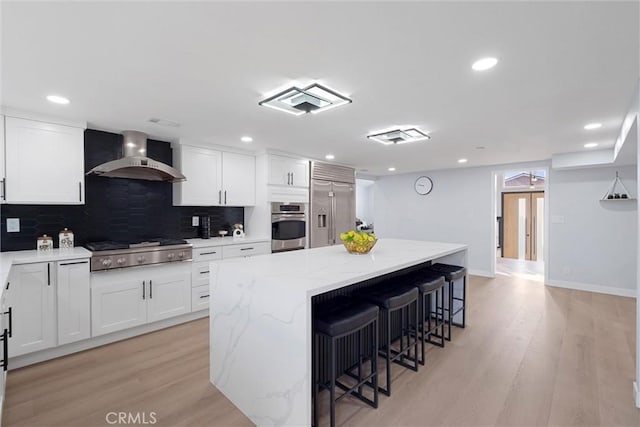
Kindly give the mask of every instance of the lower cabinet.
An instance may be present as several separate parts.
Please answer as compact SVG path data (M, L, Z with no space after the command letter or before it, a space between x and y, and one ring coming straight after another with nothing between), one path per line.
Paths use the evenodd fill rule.
M97 336L184 314L191 311L191 278L190 263L177 263L177 265L167 265L143 267L93 273L91 283L92 335Z
M225 259L239 257L243 257L267 254L271 254L271 242L256 242L258 243L236 244L223 247L222 259Z
M55 262L17 265L12 267L9 279L9 288L6 292L6 304L12 313L12 332L8 342L9 351L9 358L49 348L56 345L56 331L55 302L56 295L55 288Z
M58 346L90 338L91 329L90 324L90 282L89 259L64 261L56 263L57 277L57 312Z

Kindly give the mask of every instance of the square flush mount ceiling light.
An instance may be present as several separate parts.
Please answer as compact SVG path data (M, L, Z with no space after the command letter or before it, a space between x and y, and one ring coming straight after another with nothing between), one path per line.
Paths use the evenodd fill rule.
M423 140L427 140L432 137L416 128L408 128L404 129L396 128L388 131L376 133L366 136L371 140L381 143L385 145L400 144L422 141Z
M298 116L307 113L317 113L350 103L353 101L342 94L316 83L301 89L294 87L289 88L258 103L261 105Z

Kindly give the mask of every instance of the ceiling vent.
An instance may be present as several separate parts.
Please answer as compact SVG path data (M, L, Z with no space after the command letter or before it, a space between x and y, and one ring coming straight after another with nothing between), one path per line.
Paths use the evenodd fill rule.
M396 128L388 131L371 134L366 137L371 140L387 145L408 143L421 141L430 139L431 137L427 134L416 128L408 128L404 129Z
M170 127L174 127L175 128L180 127L180 123L168 120L157 118L149 118L148 122L162 126Z
M315 83L301 89L296 87L292 87L259 102L259 105L281 111L298 116L307 113L317 113L350 103L353 101L346 96L319 84Z

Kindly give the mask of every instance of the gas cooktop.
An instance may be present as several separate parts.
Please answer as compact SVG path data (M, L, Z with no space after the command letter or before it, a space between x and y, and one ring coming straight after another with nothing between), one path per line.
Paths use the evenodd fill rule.
M110 269L189 260L192 258L192 245L181 239L150 239L150 240L130 242L117 242L111 241L91 242L84 246L92 252L91 263L91 271L107 270Z

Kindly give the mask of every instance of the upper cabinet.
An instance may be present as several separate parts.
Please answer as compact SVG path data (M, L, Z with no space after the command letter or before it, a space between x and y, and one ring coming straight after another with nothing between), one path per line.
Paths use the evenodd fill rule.
M82 128L11 117L5 117L5 147L3 195L6 202L16 204L84 204L84 132Z
M255 157L250 155L226 152L180 144L174 147L175 166L186 176L187 181L174 184L173 204L179 206L250 206L255 205Z
M309 161L297 159L281 156L271 155L269 157L269 179L268 184L273 185L280 185L307 188L309 187Z

